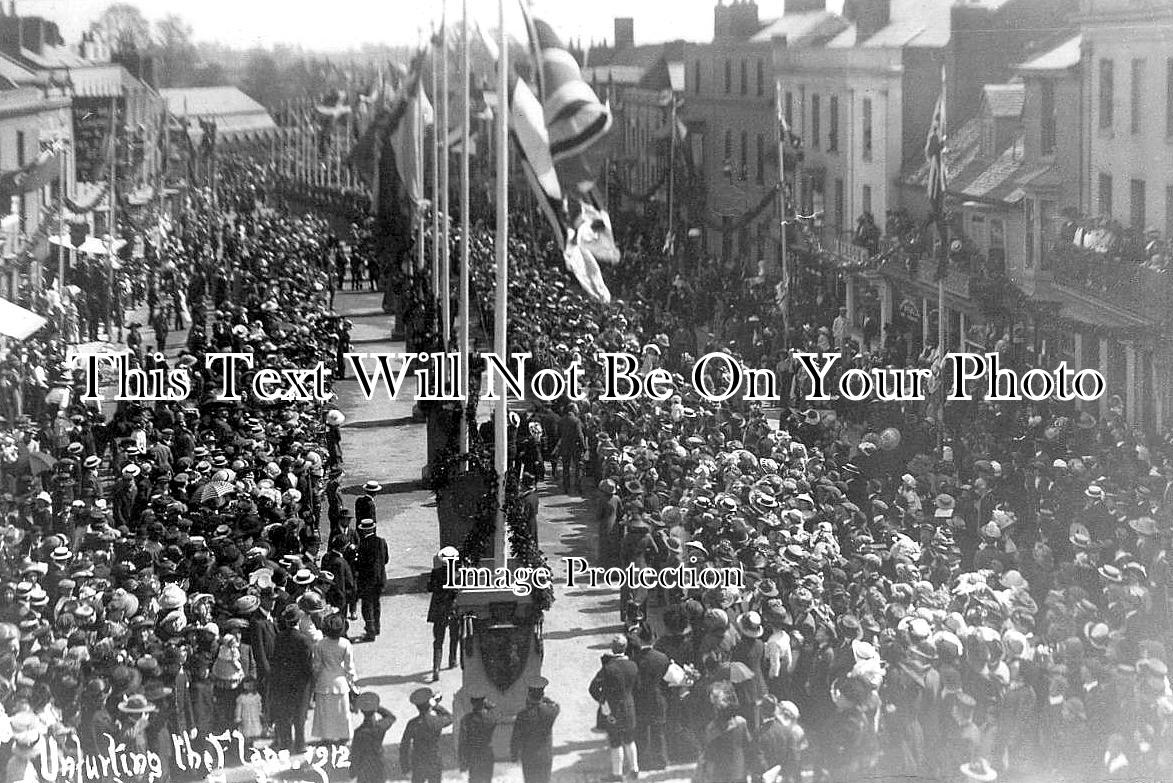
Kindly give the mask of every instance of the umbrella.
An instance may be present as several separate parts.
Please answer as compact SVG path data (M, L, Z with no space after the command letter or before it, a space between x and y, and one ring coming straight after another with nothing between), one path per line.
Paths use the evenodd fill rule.
M212 480L197 489L194 496L194 500L198 503L203 503L213 500L221 499L236 492L236 489L234 485L226 481Z
M57 461L52 455L45 452L37 451L29 453L29 462L30 472L35 476L47 471L51 470Z

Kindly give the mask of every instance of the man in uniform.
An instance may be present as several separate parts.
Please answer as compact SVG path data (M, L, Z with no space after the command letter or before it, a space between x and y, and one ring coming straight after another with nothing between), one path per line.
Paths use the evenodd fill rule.
M400 766L403 774L410 774L413 783L440 783L442 776L442 767L439 744L442 731L454 721L451 713L439 704L443 694L434 693L430 688L422 687L410 694L409 700L418 709L418 715L407 723L400 745Z
M374 497L374 495L381 491L382 487L378 482L372 481L367 481L362 488L364 494L355 500L354 509L354 515L355 519L362 520L366 519L377 520Z
M552 768L552 727L560 712L560 706L543 694L549 681L542 677L536 677L528 683L527 704L516 716L511 739L511 760L521 762L524 783L550 783Z
M359 524L358 529L360 538L356 555L355 575L366 637L368 641L373 641L381 631L380 617L381 613L380 600L385 581L385 569L389 559L387 543L376 534L375 520L366 517Z
M469 783L491 783L494 769L494 754L492 742L497 720L493 714L493 705L486 701L484 694L480 692L475 692L470 698L472 710L461 719L458 754L459 765L462 770L467 770Z
M444 639L447 634L449 641L448 669L456 668L459 644L460 624L454 609L454 603L457 593L455 589L446 587L448 561L459 559L459 551L454 547L449 546L441 549L433 559L433 568L429 575L428 590L431 595L427 617L427 621L433 625L433 649L431 682L438 682L440 667L443 656Z

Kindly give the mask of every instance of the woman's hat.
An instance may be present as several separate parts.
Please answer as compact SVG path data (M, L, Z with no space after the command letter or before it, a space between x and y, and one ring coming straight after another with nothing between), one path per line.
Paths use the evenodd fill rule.
M363 491L370 494L378 493L383 489L382 485L377 482L372 480L364 483L362 487Z
M736 621L737 630L744 636L748 638L760 638L763 634L762 617L757 611L748 611L739 615Z
M124 696L120 703L118 708L120 712L131 714L136 714L151 713L157 711L157 706L151 703L146 696L140 693L135 693Z
M302 568L297 571L293 577L293 581L297 584L302 585L307 585L313 583L315 579L313 572L307 568Z

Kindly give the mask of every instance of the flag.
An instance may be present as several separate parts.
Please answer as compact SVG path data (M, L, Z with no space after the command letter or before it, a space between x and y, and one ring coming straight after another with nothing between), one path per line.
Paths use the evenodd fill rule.
M940 239L936 276L939 281L947 275L948 261L948 228L944 214L944 203L947 184L945 166L943 157L946 137L946 97L943 81L924 149L925 158L928 165L928 173L926 189L931 209L924 228L927 229L930 223L935 223Z
M522 9L526 16L535 61L535 77L549 134L551 154L556 163L584 152L601 140L611 128L612 116L609 107L600 102L596 94L583 78L578 64L548 23L538 18L531 18L523 0Z
M946 184L946 176L943 158L945 139L945 96L943 90L937 101L924 149L925 158L929 165L929 172L927 186L927 194L933 211L938 214L942 211Z
M390 145L394 153L398 173L410 200L418 206L423 198L423 162L420 158L418 152L421 147L418 136L422 128L434 122L433 110L421 84L422 79L416 78L410 88L412 92L403 96L406 106L397 124L390 133Z
M589 250L579 245L577 241L570 241L564 253L564 257L568 270L573 274L585 293L592 298L604 304L609 304L611 300L611 295L602 276L601 270L596 260Z
M525 82L513 74L511 78L510 93L510 129L520 151L521 164L542 211L550 223L560 249L565 249L569 232L561 188L550 152L547 131L542 118L542 108L536 97Z

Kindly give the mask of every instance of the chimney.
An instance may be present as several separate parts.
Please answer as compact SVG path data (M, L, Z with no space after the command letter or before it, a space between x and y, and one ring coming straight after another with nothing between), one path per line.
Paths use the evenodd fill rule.
M727 7L719 0L714 9L714 39L747 40L759 31L760 27L757 3L753 0L735 0Z
M891 0L845 0L843 11L843 16L856 25L856 41L864 42L890 23Z
M817 12L822 12L826 11L826 0L785 0L784 9L784 14L788 15L793 14Z
M615 50L620 51L634 47L634 21L632 17L616 17L614 20L614 26Z

